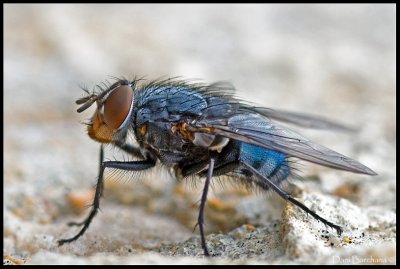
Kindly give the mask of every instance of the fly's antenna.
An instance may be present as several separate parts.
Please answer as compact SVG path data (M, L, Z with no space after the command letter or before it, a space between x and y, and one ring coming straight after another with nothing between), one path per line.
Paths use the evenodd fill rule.
M94 94L91 94L91 95L81 98L76 101L76 104L79 105L84 104L76 110L78 111L76 112L80 113L90 107L98 98L98 96Z
M115 87L107 89L104 89L99 85L96 86L102 91L98 94L93 93L88 96L81 98L76 101L76 104L79 105L84 104L76 110L79 114L91 106L94 102L99 102L97 101L102 100L105 95L109 93L109 91L115 88ZM109 86L105 83L103 83L104 86ZM85 88L84 91L88 93L88 92Z

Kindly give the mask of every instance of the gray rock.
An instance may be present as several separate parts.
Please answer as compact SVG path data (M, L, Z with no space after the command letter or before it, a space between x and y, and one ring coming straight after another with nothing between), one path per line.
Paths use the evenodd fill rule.
M3 264L354 264L396 264L396 123L396 48L396 5L40 5L21 5L5 4L4 9L4 176ZM75 100L84 95L78 86L84 82L89 89L109 76L145 76L150 79L162 76L181 76L185 78L201 78L204 82L229 81L236 86L238 95L264 106L321 115L359 128L355 135L323 131L298 130L307 137L364 163L380 174L372 178L321 167L303 162L295 164L304 180L285 187L318 214L344 227L342 237L276 195L251 195L239 188L231 188L230 184L211 191L206 210L207 243L214 256L211 260L204 257L200 245L198 231L192 232L197 218L197 207L201 192L201 182L175 182L163 168L152 173L128 174L108 174L101 210L84 236L74 243L58 247L55 240L73 235L79 230L65 226L68 221L82 220L88 212L81 208L90 203L90 192L96 179L99 145L89 139L82 124L94 110L76 113ZM130 158L107 146L107 159ZM83 194L82 201L77 200L78 207L71 202L71 194Z

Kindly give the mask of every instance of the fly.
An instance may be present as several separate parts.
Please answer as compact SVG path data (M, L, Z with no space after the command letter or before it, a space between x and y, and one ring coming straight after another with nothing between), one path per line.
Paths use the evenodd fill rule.
M318 215L281 188L281 184L291 175L292 169L289 159L293 157L332 168L368 175L377 175L374 171L359 162L311 141L272 120L294 124L304 127L349 130L345 126L320 118L303 114L293 113L253 106L234 96L234 87L226 83L203 84L177 79L156 80L138 85L139 79L130 80L118 79L114 84L104 87L98 86L99 92L90 93L86 90L87 96L77 100L79 114L96 102L97 108L87 127L88 135L94 140L101 143L100 152L100 165L94 200L91 210L85 221L68 223L72 226L82 226L81 231L72 238L58 240L59 245L74 241L84 234L99 209L99 203L103 188L103 176L105 168L135 171L152 169L158 163L173 169L177 178L196 176L205 178L198 219L202 247L205 255L209 256L204 233L204 211L208 190L212 177L224 175L239 178L247 186L256 187L266 190L273 190L283 198L294 204L318 220L336 230L340 236L342 228ZM110 144L139 159L138 161L104 161L103 144ZM127 144L127 138L129 134L133 134L138 145Z

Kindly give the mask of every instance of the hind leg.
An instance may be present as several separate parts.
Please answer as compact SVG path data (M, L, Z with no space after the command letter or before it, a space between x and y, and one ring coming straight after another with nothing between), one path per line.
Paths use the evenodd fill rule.
M282 189L274 182L267 177L261 174L258 170L247 164L243 163L244 166L260 179L262 179L256 182L256 184L265 189L272 189L284 199L301 208L301 209L326 225L336 230L339 236L342 232L343 231L341 227L325 219L314 212L312 211L302 203L295 199L289 194Z

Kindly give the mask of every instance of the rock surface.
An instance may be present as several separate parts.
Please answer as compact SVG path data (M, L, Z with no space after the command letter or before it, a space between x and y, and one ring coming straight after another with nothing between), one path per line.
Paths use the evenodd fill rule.
M4 175L3 264L396 264L396 153L395 94L396 78L395 5L84 5L19 5L5 4L4 9ZM151 78L178 76L185 78L200 78L207 83L219 80L229 81L236 86L238 95L264 106L320 115L359 128L359 132L353 134L295 129L310 139L362 162L377 172L379 176L369 177L330 169L303 162L295 164L304 180L294 180L285 188L319 215L345 228L341 236L274 194L256 195L227 183L221 188L217 182L210 194L206 209L207 244L214 258L208 259L203 256L197 228L194 232L202 186L201 182L175 182L164 169L132 175L108 174L101 210L83 237L73 243L58 247L56 240L75 235L79 229L66 226L66 222L83 220L87 212L85 205L90 204L97 173L98 145L88 138L81 123L90 117L93 109L78 115L74 101L84 95L78 86L84 84L90 88L110 76L135 76ZM107 159L128 158L108 146Z

